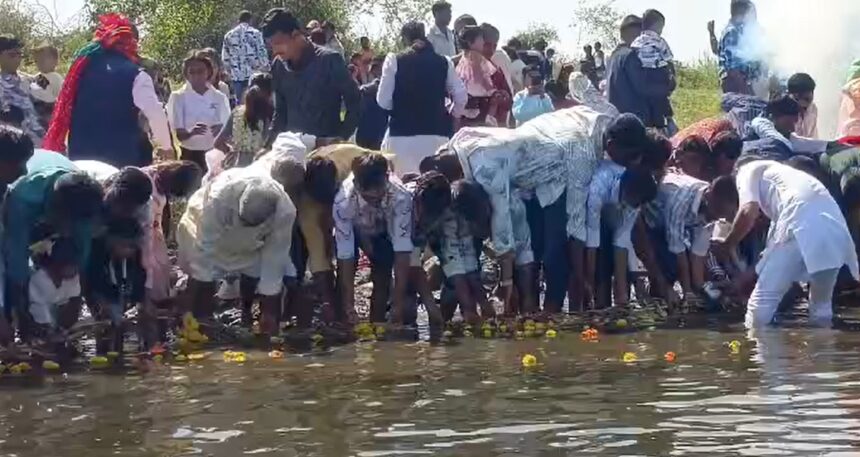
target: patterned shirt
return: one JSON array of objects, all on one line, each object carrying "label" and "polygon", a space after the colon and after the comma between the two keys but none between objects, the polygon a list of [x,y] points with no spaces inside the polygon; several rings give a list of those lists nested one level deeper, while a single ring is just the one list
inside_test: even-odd
[{"label": "patterned shirt", "polygon": [[643,67],[651,69],[662,68],[671,64],[674,59],[671,49],[665,39],[656,32],[651,30],[645,30],[631,43],[631,48],[638,50],[638,55]]},{"label": "patterned shirt", "polygon": [[20,110],[23,115],[23,120],[21,128],[33,141],[37,146],[41,144],[42,139],[46,132],[40,123],[39,116],[35,109],[30,91],[30,78],[19,73],[13,74],[0,74],[0,111],[5,112],[14,107]]},{"label": "patterned shirt", "polygon": [[723,32],[719,45],[719,62],[721,77],[730,71],[735,70],[740,72],[746,76],[747,80],[752,81],[758,79],[762,72],[761,62],[755,60],[751,60],[748,52],[743,52],[742,42],[751,41],[745,35],[748,25],[745,21],[734,21],[729,23]]},{"label": "patterned shirt", "polygon": [[391,240],[394,252],[409,252],[413,251],[412,234],[412,195],[396,177],[390,176],[386,194],[379,205],[371,204],[363,199],[355,186],[353,176],[349,176],[343,183],[334,201],[333,213],[337,259],[342,260],[354,259],[355,253],[356,230],[362,235],[375,235],[387,233]]},{"label": "patterned shirt", "polygon": [[542,208],[548,206],[566,194],[568,221],[567,227],[568,235],[585,240],[585,205],[592,176],[602,156],[602,139],[606,128],[613,118],[582,106],[543,115],[514,130],[495,128],[463,128],[449,142],[450,149],[458,154],[466,177],[479,183],[487,191],[493,208],[492,225],[493,248],[500,254],[515,251],[519,265],[533,261],[523,198],[537,198]]},{"label": "patterned shirt", "polygon": [[249,81],[255,71],[269,71],[269,56],[261,32],[246,23],[241,23],[226,34],[223,41],[222,56],[223,63],[233,81]]},{"label": "patterned shirt", "polygon": [[632,249],[631,232],[639,213],[638,208],[632,208],[620,201],[620,189],[621,179],[626,169],[610,160],[603,160],[593,177],[590,185],[587,204],[586,231],[586,248],[599,248],[601,244],[601,233],[602,215],[607,214],[612,216],[609,223],[613,230],[613,246],[621,248]]},{"label": "patterned shirt", "polygon": [[665,175],[658,188],[658,193],[656,199],[645,207],[645,213],[646,222],[653,228],[661,228],[665,229],[669,252],[679,254],[689,249],[696,255],[705,256],[709,246],[702,239],[706,223],[699,213],[703,195],[709,184],[705,182],[686,175],[670,172]]}]

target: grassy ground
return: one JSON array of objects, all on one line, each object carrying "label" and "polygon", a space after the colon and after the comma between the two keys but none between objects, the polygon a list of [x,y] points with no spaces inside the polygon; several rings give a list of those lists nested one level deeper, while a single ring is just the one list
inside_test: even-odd
[{"label": "grassy ground", "polygon": [[690,65],[679,65],[677,69],[678,87],[673,96],[673,105],[675,112],[675,119],[679,128],[683,128],[699,120],[719,114],[720,92],[719,87],[718,68],[716,62],[712,60],[703,60]]}]

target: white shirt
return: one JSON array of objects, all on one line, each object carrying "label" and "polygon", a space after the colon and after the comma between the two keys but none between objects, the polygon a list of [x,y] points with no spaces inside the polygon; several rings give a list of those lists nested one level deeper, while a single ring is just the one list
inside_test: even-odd
[{"label": "white shirt", "polygon": [[81,295],[79,276],[63,280],[58,288],[45,269],[39,269],[32,274],[29,281],[29,287],[30,313],[37,324],[56,326],[57,307],[66,304],[72,299]]},{"label": "white shirt", "polygon": [[497,50],[493,56],[491,60],[492,63],[501,69],[506,79],[507,86],[512,92],[512,94],[517,93],[513,91],[512,72],[512,62],[506,52],[502,50]]},{"label": "white shirt", "polygon": [[201,94],[192,89],[189,84],[185,84],[181,89],[172,93],[168,102],[168,112],[173,128],[189,131],[198,123],[203,123],[210,127],[204,134],[192,136],[181,143],[184,148],[197,151],[208,151],[214,147],[215,138],[219,132],[220,128],[216,130],[211,127],[225,125],[231,114],[228,98],[224,94],[210,86],[205,93]]},{"label": "white shirt", "polygon": [[164,107],[156,93],[153,81],[149,74],[141,70],[136,77],[133,84],[132,93],[134,105],[139,109],[146,118],[152,132],[153,138],[156,148],[163,149],[172,149],[173,141]]},{"label": "white shirt", "polygon": [[119,169],[107,163],[95,160],[79,160],[73,162],[78,169],[84,172],[93,179],[103,185],[112,176],[120,171]]},{"label": "white shirt", "polygon": [[452,57],[457,54],[455,43],[455,38],[453,32],[449,29],[441,29],[436,25],[429,28],[426,38],[433,46],[435,52],[439,55],[447,57]]},{"label": "white shirt", "polygon": [[754,161],[740,167],[736,179],[740,208],[749,203],[757,203],[765,216],[772,220],[768,240],[768,249],[773,249],[794,239],[799,247],[808,273],[812,274],[821,271],[840,268],[847,264],[854,277],[858,278],[858,267],[855,247],[841,210],[826,188],[818,181],[804,172],[774,161]]},{"label": "white shirt", "polygon": [[[397,55],[392,53],[387,56],[383,64],[382,73],[379,86],[377,93],[377,102],[381,108],[389,111],[393,109],[393,100],[397,69]],[[448,57],[448,70],[446,78],[446,90],[453,103],[451,110],[451,114],[455,117],[461,117],[468,100],[468,95],[464,83],[457,75],[453,63]]]},{"label": "white shirt", "polygon": [[[180,265],[196,280],[206,282],[222,279],[229,274],[240,273],[259,278],[258,293],[267,296],[275,295],[282,290],[282,281],[285,276],[296,277],[296,270],[290,256],[291,239],[296,215],[296,208],[282,187],[259,167],[228,169],[192,195],[177,230]],[[239,202],[243,192],[250,186],[266,187],[278,193],[279,198],[275,212],[263,223],[254,227],[244,226],[239,219]]]},{"label": "white shirt", "polygon": [[[45,103],[55,103],[58,97],[64,81],[63,77],[59,74],[55,72],[45,74],[41,74],[33,76],[30,85],[30,92],[32,97],[36,100]],[[48,84],[44,89],[35,81],[40,75],[44,76],[48,80]]]}]

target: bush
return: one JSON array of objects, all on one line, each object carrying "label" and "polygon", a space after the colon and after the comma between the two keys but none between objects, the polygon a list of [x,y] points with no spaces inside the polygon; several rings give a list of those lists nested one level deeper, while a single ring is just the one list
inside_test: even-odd
[{"label": "bush", "polygon": [[678,64],[677,69],[678,87],[672,97],[673,105],[675,112],[675,120],[679,128],[683,128],[699,120],[720,115],[720,98],[719,70],[716,60],[705,58],[691,65]]}]

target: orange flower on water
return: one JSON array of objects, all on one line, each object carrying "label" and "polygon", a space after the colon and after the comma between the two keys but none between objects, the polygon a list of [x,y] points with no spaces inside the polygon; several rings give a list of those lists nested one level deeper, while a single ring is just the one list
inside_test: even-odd
[{"label": "orange flower on water", "polygon": [[668,362],[673,364],[676,360],[676,353],[670,351],[666,353],[665,352],[664,359]]},{"label": "orange flower on water", "polygon": [[588,342],[597,342],[599,338],[599,334],[597,330],[593,328],[587,328],[581,332],[581,340]]}]

